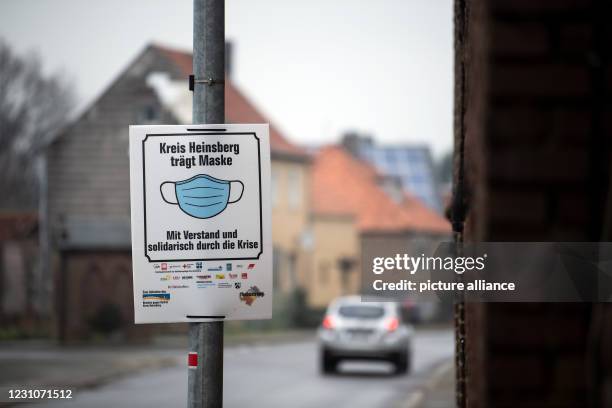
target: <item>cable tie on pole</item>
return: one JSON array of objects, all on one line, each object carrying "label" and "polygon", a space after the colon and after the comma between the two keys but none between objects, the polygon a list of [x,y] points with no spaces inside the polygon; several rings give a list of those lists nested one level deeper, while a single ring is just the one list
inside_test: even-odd
[{"label": "cable tie on pole", "polygon": [[195,75],[189,75],[189,91],[193,91],[196,83],[201,83],[210,86],[219,85],[223,85],[225,84],[225,80],[214,79],[211,77],[209,77],[205,79],[195,79]]}]

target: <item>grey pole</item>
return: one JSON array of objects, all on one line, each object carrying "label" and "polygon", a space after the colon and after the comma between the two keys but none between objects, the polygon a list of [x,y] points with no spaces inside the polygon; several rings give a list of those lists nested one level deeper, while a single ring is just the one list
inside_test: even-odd
[{"label": "grey pole", "polygon": [[[224,101],[224,88],[223,84],[225,72],[225,45],[224,22],[224,0],[194,0],[193,63],[193,72],[195,79],[193,98],[193,124],[205,124],[210,123],[219,124],[225,122]],[[205,81],[213,79],[213,83],[204,83],[199,81]]]},{"label": "grey pole", "polygon": [[[193,47],[193,74],[195,79],[193,93],[193,116],[192,120],[194,124],[219,124],[225,122],[224,102],[225,48],[224,19],[224,0],[194,0]],[[197,367],[188,369],[188,408],[221,408],[223,399],[223,321],[202,323],[191,323],[189,329],[189,352],[197,352]]]}]

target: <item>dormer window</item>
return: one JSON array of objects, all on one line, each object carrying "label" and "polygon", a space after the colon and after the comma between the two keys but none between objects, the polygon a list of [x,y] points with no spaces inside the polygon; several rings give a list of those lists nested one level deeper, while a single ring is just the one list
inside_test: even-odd
[{"label": "dormer window", "polygon": [[145,105],[141,112],[141,117],[139,122],[145,123],[149,123],[156,122],[159,118],[159,113],[157,108],[151,104],[147,104],[149,105]]}]

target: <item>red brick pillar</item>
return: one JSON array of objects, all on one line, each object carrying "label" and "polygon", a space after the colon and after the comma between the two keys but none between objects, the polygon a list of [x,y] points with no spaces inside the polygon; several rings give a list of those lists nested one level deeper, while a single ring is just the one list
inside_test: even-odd
[{"label": "red brick pillar", "polygon": [[[610,1],[588,0],[456,0],[467,17],[466,32],[455,34],[464,37],[464,46],[457,47],[456,70],[464,63],[465,85],[456,87],[456,136],[461,134],[459,123],[464,125],[469,202],[466,241],[595,241],[611,239],[610,216],[610,140],[612,136],[612,69],[609,63],[612,46]],[[592,322],[596,306],[589,304],[532,304],[471,305],[468,311],[468,407],[565,407],[610,406],[612,395],[609,367],[599,361],[612,354],[612,333]],[[600,315],[611,317],[609,309],[603,306]]]}]

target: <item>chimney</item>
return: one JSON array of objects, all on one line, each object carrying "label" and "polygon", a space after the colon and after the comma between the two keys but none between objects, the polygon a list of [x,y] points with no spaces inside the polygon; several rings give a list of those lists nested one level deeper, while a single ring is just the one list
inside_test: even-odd
[{"label": "chimney", "polygon": [[371,136],[367,135],[362,135],[355,131],[348,131],[343,134],[341,144],[346,149],[352,154],[357,157],[359,157],[363,147],[369,147],[373,145],[373,140]]}]

